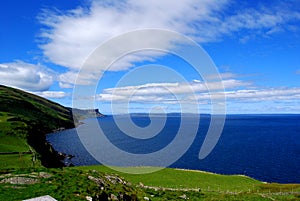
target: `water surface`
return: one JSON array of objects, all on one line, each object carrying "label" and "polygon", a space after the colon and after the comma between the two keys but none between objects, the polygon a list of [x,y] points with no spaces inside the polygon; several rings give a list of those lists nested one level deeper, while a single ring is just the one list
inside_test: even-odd
[{"label": "water surface", "polygon": [[[169,166],[171,167],[201,170],[223,174],[243,174],[267,182],[294,183],[300,183],[300,115],[227,115],[224,129],[218,143],[212,152],[203,160],[198,160],[198,155],[210,122],[210,115],[201,115],[201,122],[195,122],[191,114],[190,120],[191,124],[199,123],[199,128],[196,137],[188,151],[177,161]],[[109,116],[97,119],[106,136],[114,145],[123,150],[131,153],[142,154],[155,152],[160,150],[172,142],[176,135],[180,124],[180,114],[169,114],[165,126],[159,134],[152,138],[148,139],[136,139],[126,135],[121,131],[115,123],[112,116]],[[47,140],[53,145],[56,150],[76,156],[68,161],[77,166],[82,165],[89,165],[100,164],[86,150],[82,144],[77,134],[76,129],[70,129],[57,133],[47,135]],[[97,141],[95,132],[98,130],[90,125],[91,119],[87,119],[78,129],[85,129],[88,138],[92,141]],[[150,124],[150,120],[147,115],[131,115],[131,116],[136,125],[143,127]],[[146,165],[151,165],[151,161],[146,161]],[[155,160],[165,160],[163,157]],[[186,136],[190,135],[187,131]],[[153,162],[154,165],[158,163]]]}]

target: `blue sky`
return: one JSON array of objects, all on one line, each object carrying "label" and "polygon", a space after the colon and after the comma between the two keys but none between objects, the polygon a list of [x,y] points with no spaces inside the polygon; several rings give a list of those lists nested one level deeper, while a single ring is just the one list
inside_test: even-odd
[{"label": "blue sky", "polygon": [[[123,57],[110,70],[96,69],[85,73],[83,80],[75,79],[84,62],[93,51],[106,41],[127,32],[149,28],[172,30],[189,37],[203,47],[215,64],[222,78],[225,89],[227,113],[300,113],[300,2],[296,0],[272,1],[194,0],[175,2],[170,0],[160,1],[140,1],[136,0],[120,1],[83,0],[73,1],[34,0],[22,1],[1,1],[0,12],[1,33],[0,38],[1,49],[0,60],[0,84],[16,87],[47,98],[67,106],[73,106],[72,94],[74,85],[89,85],[98,83],[97,90],[93,97],[84,97],[95,100],[95,106],[104,113],[111,114],[111,101],[121,110],[125,102],[130,100],[128,112],[148,112],[158,106],[169,112],[182,112],[176,99],[181,99],[200,108],[198,112],[209,113],[211,107],[210,94],[201,78],[189,64],[172,54],[144,51]],[[189,102],[189,94],[185,90],[187,85],[191,86],[197,98],[197,102]],[[172,51],[169,39],[160,38],[167,49]],[[147,44],[147,40],[137,38],[135,42]],[[184,82],[173,74],[172,70],[184,78]],[[177,98],[170,90],[180,94]]]}]

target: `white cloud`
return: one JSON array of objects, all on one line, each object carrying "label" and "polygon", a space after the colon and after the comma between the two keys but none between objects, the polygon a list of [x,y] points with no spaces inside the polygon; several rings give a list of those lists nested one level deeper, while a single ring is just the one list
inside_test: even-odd
[{"label": "white cloud", "polygon": [[300,99],[300,88],[266,88],[268,89],[252,90],[244,90],[232,91],[226,92],[226,98],[245,102],[252,101],[269,101],[267,100],[280,101],[289,100]]},{"label": "white cloud", "polygon": [[41,92],[34,92],[34,94],[42,97],[47,98],[59,99],[64,98],[70,96],[70,94],[62,91],[45,91]]},{"label": "white cloud", "polygon": [[[126,32],[138,29],[147,28],[158,28],[175,30],[196,39],[199,43],[219,40],[224,36],[237,32],[246,31],[239,34],[241,36],[240,41],[245,42],[257,34],[263,34],[268,35],[287,29],[285,25],[296,20],[300,20],[300,14],[289,7],[282,5],[265,7],[249,8],[242,10],[236,10],[235,14],[227,15],[223,14],[230,4],[229,0],[192,0],[180,1],[166,0],[162,1],[156,0],[149,1],[131,0],[124,1],[91,1],[91,5],[87,8],[82,7],[66,12],[61,12],[45,10],[40,16],[39,21],[49,28],[42,30],[41,36],[45,42],[41,47],[45,55],[53,62],[60,65],[68,67],[74,71],[78,70],[85,60],[94,49],[102,43],[113,37]],[[136,61],[148,60],[163,55],[154,52],[140,55],[132,55],[109,70],[125,70],[131,67]],[[131,43],[147,43],[153,38],[150,34],[147,40],[140,38],[136,38]],[[160,38],[160,43],[167,48],[170,48],[170,38]],[[253,36],[246,35],[249,30]],[[112,52],[107,55],[114,54],[113,50],[107,50]]]},{"label": "white cloud", "polygon": [[[81,8],[71,11],[63,15],[47,11],[40,18],[43,24],[51,28],[41,34],[44,38],[51,41],[41,46],[46,56],[55,63],[75,69],[79,68],[90,53],[99,45],[110,38],[129,31],[144,28],[170,28],[176,30],[180,27],[183,29],[187,28],[187,19],[194,20],[201,15],[205,16],[213,8],[210,8],[214,1],[203,1],[201,6],[196,4],[191,0],[183,2],[164,1],[164,4],[160,1],[140,1],[132,0],[122,3],[115,1],[111,3],[94,1],[89,9],[85,10]],[[149,43],[152,37],[150,34],[147,40],[143,39],[135,38],[135,41],[139,43]],[[169,45],[168,39],[163,39],[161,42],[167,46]],[[129,65],[137,59],[140,60],[140,57],[135,57],[130,60]],[[191,12],[191,6],[195,7],[195,11]],[[128,66],[125,66],[121,69],[128,68]],[[184,13],[185,18],[182,17]]]},{"label": "white cloud", "polygon": [[[235,90],[227,91],[225,92],[226,100],[228,103],[232,102],[244,104],[247,103],[255,103],[255,104],[263,102],[271,101],[275,102],[280,100],[280,104],[283,104],[288,101],[295,100],[299,100],[300,98],[300,88],[266,88],[264,89],[255,90],[251,89]],[[219,99],[223,97],[223,96],[224,95],[219,92],[217,93],[205,93],[197,94],[197,100],[200,102],[206,102],[210,100],[210,98]],[[192,99],[194,98],[186,98],[190,101],[194,100]]]},{"label": "white cloud", "polygon": [[59,85],[61,88],[72,88],[76,81],[78,74],[78,72],[70,71],[67,72],[62,74],[61,73],[58,77]]},{"label": "white cloud", "polygon": [[192,94],[208,94],[208,85],[211,93],[216,93],[223,89],[223,85],[227,89],[232,89],[247,86],[251,84],[249,83],[233,79],[223,80],[223,83],[217,82],[213,82],[205,83],[199,80],[194,80],[189,83],[151,83],[142,85],[134,86],[128,86],[122,87],[110,88],[103,90],[103,93],[96,96],[96,99],[100,101],[108,101],[125,102],[129,100],[134,102],[145,103],[154,102],[169,103],[171,104],[176,103],[178,98],[182,101],[189,100]]},{"label": "white cloud", "polygon": [[[156,94],[156,95],[168,93],[168,90],[174,93],[179,94],[183,94],[190,93],[191,89],[196,92],[200,92],[207,91],[207,88],[204,82],[194,80],[192,83],[152,83],[136,86],[128,86],[124,87],[114,88],[105,89],[103,93],[110,94],[114,94],[125,96],[130,96],[134,94],[147,95]],[[217,83],[212,83],[210,84],[212,89],[216,89],[217,90],[222,88],[219,83],[215,82]]]},{"label": "white cloud", "polygon": [[78,72],[76,71],[66,71],[68,72],[59,75],[57,81],[59,82],[59,86],[62,88],[73,88],[73,86],[75,83],[81,85],[88,85],[92,83],[94,81],[98,79],[101,72],[81,72],[81,76],[78,76]]},{"label": "white cloud", "polygon": [[207,78],[209,80],[217,80],[221,79],[225,80],[227,79],[236,78],[237,76],[237,75],[230,72],[224,72],[226,73],[222,73],[214,75],[208,75]]},{"label": "white cloud", "polygon": [[48,90],[51,85],[52,85],[54,78],[53,73],[48,69],[44,66],[39,64],[32,64],[17,60],[17,61],[9,63],[4,63],[0,64],[0,84],[14,87],[30,91],[41,91]]},{"label": "white cloud", "polygon": [[191,104],[209,104],[212,99],[216,100],[220,99],[221,101],[225,94],[227,102],[244,103],[256,103],[270,101],[280,101],[282,104],[288,101],[300,100],[300,88],[273,88],[253,89],[249,89],[249,87],[254,88],[250,83],[232,79],[227,80],[223,80],[223,84],[226,90],[222,92],[221,90],[220,83],[215,82],[209,83],[212,90],[209,92],[204,82],[198,80],[188,83],[154,83],[135,86],[130,86],[106,89],[100,94],[96,95],[96,100],[106,102],[122,103],[123,102],[132,102],[144,104],[178,104],[179,102],[183,102]]},{"label": "white cloud", "polygon": [[[170,23],[175,22],[173,18],[179,18],[183,11],[187,11],[189,2],[186,4],[182,2],[178,4],[176,9],[165,9],[171,2],[165,1],[164,3],[156,1],[151,2],[135,1],[128,1],[125,3],[114,2],[109,5],[99,2],[93,2],[89,10],[83,10],[81,7],[64,15],[60,15],[56,13],[47,12],[40,18],[43,23],[51,28],[47,31],[43,32],[42,36],[51,41],[41,46],[45,54],[49,58],[55,63],[72,68],[78,69],[83,63],[91,51],[95,49],[99,45],[110,38],[131,30],[142,28],[147,28],[151,27],[156,28],[170,28]],[[140,57],[133,57],[129,62],[125,62],[125,66],[121,67],[121,69],[127,68],[132,65],[132,61],[140,60]],[[142,43],[147,43],[147,40],[135,38],[135,40]],[[165,43],[169,43],[167,39],[164,39]],[[159,20],[154,20],[152,19],[159,17]],[[173,7],[177,4],[172,2]],[[152,39],[150,34],[148,39]],[[203,5],[203,9],[207,6]]]}]

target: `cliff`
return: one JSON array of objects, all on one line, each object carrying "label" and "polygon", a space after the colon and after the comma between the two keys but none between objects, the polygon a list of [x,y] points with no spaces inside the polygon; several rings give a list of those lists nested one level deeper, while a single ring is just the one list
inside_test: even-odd
[{"label": "cliff", "polygon": [[72,112],[73,113],[73,117],[74,117],[78,120],[89,118],[98,117],[103,117],[104,115],[99,112],[99,109],[83,109],[69,108]]}]

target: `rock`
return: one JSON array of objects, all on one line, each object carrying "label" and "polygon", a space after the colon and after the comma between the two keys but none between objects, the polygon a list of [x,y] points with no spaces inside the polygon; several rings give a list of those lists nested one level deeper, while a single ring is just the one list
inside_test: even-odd
[{"label": "rock", "polygon": [[86,118],[92,117],[90,118],[97,117],[102,117],[106,115],[104,115],[99,112],[99,109],[78,109],[72,108],[73,115],[79,119]]},{"label": "rock", "polygon": [[0,175],[0,179],[7,177],[9,177],[13,175],[10,173],[8,174]]},{"label": "rock", "polygon": [[[34,178],[38,178],[39,177],[39,173],[35,172],[33,172],[31,173],[23,176],[28,176]],[[20,176],[22,175],[17,175]]]},{"label": "rock", "polygon": [[17,176],[17,177],[6,178],[0,181],[0,183],[4,183],[17,184],[34,184],[39,182],[39,180],[34,178],[22,177]]},{"label": "rock", "polygon": [[111,200],[118,200],[118,197],[116,195],[112,194],[110,196]]},{"label": "rock", "polygon": [[95,182],[99,187],[104,187],[105,185],[105,184],[104,180],[100,178],[96,178],[92,176],[88,176],[88,179]]},{"label": "rock", "polygon": [[52,177],[52,174],[45,172],[40,172],[39,175],[39,177],[44,178],[48,178]]},{"label": "rock", "polygon": [[139,182],[139,186],[143,188],[144,186],[145,185],[141,182]]},{"label": "rock", "polygon": [[43,196],[30,199],[24,200],[22,201],[58,201],[52,197],[48,195],[45,196]]},{"label": "rock", "polygon": [[188,199],[186,195],[184,193],[181,197],[180,195],[179,198],[186,199],[184,200]]},{"label": "rock", "polygon": [[151,200],[147,197],[144,197],[144,200],[149,201]]},{"label": "rock", "polygon": [[86,196],[86,200],[91,201],[93,201],[93,198],[89,196]]},{"label": "rock", "polygon": [[113,184],[117,184],[118,183],[126,185],[126,181],[124,181],[120,178],[116,176],[108,175],[106,175],[105,178],[110,182]]}]

